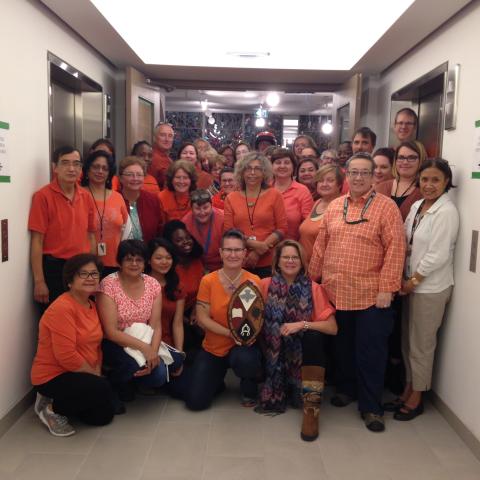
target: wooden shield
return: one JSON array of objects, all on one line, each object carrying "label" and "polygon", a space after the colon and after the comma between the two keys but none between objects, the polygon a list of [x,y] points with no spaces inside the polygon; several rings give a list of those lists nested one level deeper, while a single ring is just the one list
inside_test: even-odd
[{"label": "wooden shield", "polygon": [[247,280],[240,285],[233,293],[228,306],[228,325],[235,339],[245,346],[251,345],[259,334],[263,325],[264,302],[261,293],[255,284]]}]

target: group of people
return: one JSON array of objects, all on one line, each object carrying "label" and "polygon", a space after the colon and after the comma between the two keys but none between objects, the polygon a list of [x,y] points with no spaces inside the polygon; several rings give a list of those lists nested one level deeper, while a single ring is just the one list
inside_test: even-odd
[{"label": "group of people", "polygon": [[[311,137],[300,134],[290,149],[279,147],[272,132],[259,132],[253,149],[244,142],[214,150],[203,138],[182,145],[174,162],[170,157],[175,135],[172,125],[161,123],[155,129],[153,146],[141,140],[117,166],[113,144],[104,138],[93,144],[84,162],[78,149],[63,147],[53,155],[53,181],[34,194],[29,221],[34,298],[42,310],[38,346],[30,375],[37,392],[35,411],[53,435],[66,436],[75,433],[69,419],[76,417],[89,424],[104,425],[126,410],[124,403],[133,400],[137,393],[151,395],[162,392],[183,400],[190,410],[205,410],[225,388],[224,378],[229,367],[240,380],[241,404],[261,414],[277,415],[290,406],[303,409],[301,439],[316,440],[326,365],[336,392],[330,403],[341,408],[355,401],[367,428],[377,433],[385,429],[384,410],[393,411],[395,420],[409,421],[424,411],[422,393],[430,389],[437,333],[452,293],[454,249],[459,225],[458,212],[446,192],[452,187],[452,172],[446,160],[427,157],[423,145],[415,139],[417,115],[407,107],[396,114],[394,128],[399,141],[395,148],[375,148],[376,134],[366,126],[357,130],[350,141],[320,153]],[[247,346],[238,341],[228,325],[230,297],[248,281],[256,285],[264,300],[263,327],[256,342]],[[392,402],[382,403],[386,366],[390,362],[405,364],[404,390]]]}]

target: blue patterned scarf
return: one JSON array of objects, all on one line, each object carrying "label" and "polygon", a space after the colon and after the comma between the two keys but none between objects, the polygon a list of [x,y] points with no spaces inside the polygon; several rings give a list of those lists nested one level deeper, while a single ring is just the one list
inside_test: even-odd
[{"label": "blue patterned scarf", "polygon": [[283,323],[310,321],[313,309],[312,302],[312,287],[311,280],[301,272],[290,287],[281,274],[275,274],[272,278],[268,293],[264,314],[263,336],[265,343],[265,368],[266,378],[260,394],[260,411],[281,413],[285,411],[287,400],[287,390],[291,395],[293,400],[300,397],[301,387],[302,341],[303,332],[284,337],[279,331]]}]

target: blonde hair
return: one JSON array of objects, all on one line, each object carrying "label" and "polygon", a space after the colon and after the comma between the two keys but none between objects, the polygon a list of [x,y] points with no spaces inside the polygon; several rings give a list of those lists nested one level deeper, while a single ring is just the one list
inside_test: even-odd
[{"label": "blonde hair", "polygon": [[120,161],[119,166],[119,175],[122,175],[125,169],[132,165],[139,165],[142,169],[145,174],[146,172],[146,165],[145,161],[141,158],[136,156],[127,156]]},{"label": "blonde hair", "polygon": [[274,250],[272,261],[272,275],[277,274],[281,274],[281,272],[278,265],[282,251],[285,247],[292,247],[296,249],[300,258],[302,268],[301,272],[306,274],[308,267],[306,260],[305,255],[303,248],[299,242],[289,239],[287,239],[277,244]]}]

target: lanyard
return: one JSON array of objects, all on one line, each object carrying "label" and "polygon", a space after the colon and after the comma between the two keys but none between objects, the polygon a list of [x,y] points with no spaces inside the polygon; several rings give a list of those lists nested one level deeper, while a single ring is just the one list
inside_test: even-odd
[{"label": "lanyard", "polygon": [[104,192],[103,210],[101,214],[100,211],[98,207],[97,202],[91,189],[89,185],[88,187],[89,189],[95,204],[95,205],[99,219],[100,229],[100,241],[104,240],[103,239],[103,223],[106,207],[106,193],[107,189],[105,187]]},{"label": "lanyard", "polygon": [[421,211],[425,202],[425,200],[423,200],[418,209],[414,218],[414,220],[412,226],[411,233],[409,241],[409,245],[411,246],[413,242],[414,235],[424,215],[421,214]]},{"label": "lanyard", "polygon": [[262,190],[260,187],[257,197],[253,206],[253,210],[251,216],[250,213],[249,206],[247,196],[247,192],[245,189],[245,198],[247,210],[247,212],[251,228],[252,232],[254,229],[254,215],[257,203]]},{"label": "lanyard", "polygon": [[365,219],[364,216],[372,202],[377,192],[373,191],[370,195],[361,212],[360,219],[355,221],[348,221],[347,219],[348,207],[348,199],[349,198],[345,197],[344,202],[343,215],[343,219],[346,224],[358,224],[366,222],[368,222],[368,219]]},{"label": "lanyard", "polygon": [[[204,254],[207,255],[211,242],[213,220],[214,212],[212,212],[212,214],[210,218],[207,236],[204,246],[203,245]],[[195,220],[197,229],[200,233],[200,224],[196,221]]]}]

